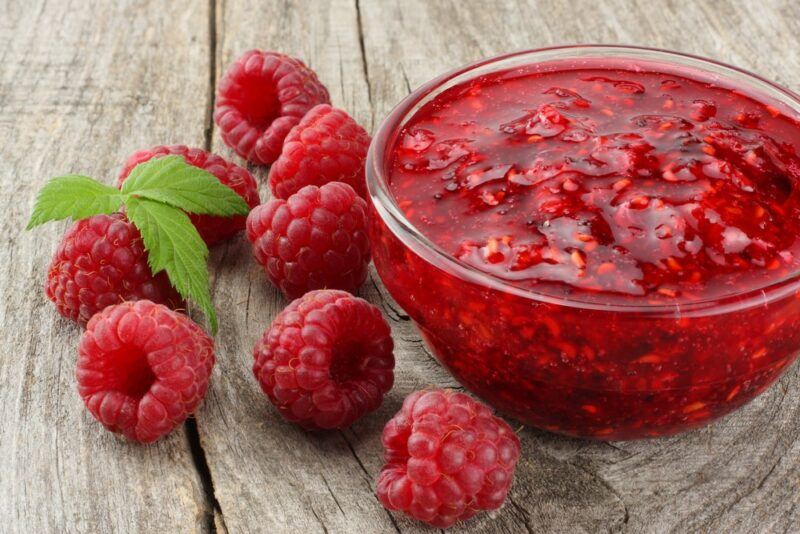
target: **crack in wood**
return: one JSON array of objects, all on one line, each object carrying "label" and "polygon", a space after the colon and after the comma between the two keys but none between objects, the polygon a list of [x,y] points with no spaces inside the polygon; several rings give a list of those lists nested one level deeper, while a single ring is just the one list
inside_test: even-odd
[{"label": "crack in wood", "polygon": [[779,456],[777,460],[771,467],[768,471],[760,480],[756,487],[756,490],[761,490],[769,477],[770,477],[777,467],[781,462],[783,457]]},{"label": "crack in wood", "polygon": [[338,508],[343,515],[347,515],[346,514],[339,501],[332,489],[328,481],[324,475],[322,475],[323,481],[329,493],[333,499]]},{"label": "crack in wood", "polygon": [[[221,506],[215,493],[213,481],[207,457],[202,445],[195,416],[190,416],[185,423],[186,435],[193,463],[200,480],[204,498],[204,522],[201,528],[210,533],[217,533],[220,529],[224,532],[228,532]],[[208,94],[204,134],[204,148],[207,152],[212,150],[214,123],[213,115],[215,102],[216,82],[217,28],[216,16],[217,8],[217,0],[208,0],[209,63]],[[228,252],[227,244],[220,263],[224,262]],[[216,286],[215,282],[212,287],[212,293]]]},{"label": "crack in wood", "polygon": [[[364,473],[366,483],[372,492],[371,477],[369,472],[356,452],[355,449],[346,435],[345,431],[339,431],[339,433],[349,449],[352,455]],[[395,529],[398,534],[402,532],[401,531],[391,511],[390,510],[383,508]]]},{"label": "crack in wood", "polygon": [[408,94],[412,94],[412,89],[407,73],[405,69],[401,63],[400,68],[400,70],[403,78],[406,89]]},{"label": "crack in wood", "polygon": [[366,84],[368,101],[370,105],[371,114],[370,123],[370,133],[374,133],[375,119],[375,108],[373,102],[372,91],[367,58],[365,49],[364,32],[360,0],[355,0],[355,6],[357,21],[358,39],[360,50],[362,69]]},{"label": "crack in wood", "polygon": [[206,455],[201,442],[197,426],[197,422],[193,415],[185,421],[185,428],[187,440],[193,462],[201,483],[204,499],[204,522],[202,526],[205,532],[213,533],[217,533],[217,526],[215,516],[218,515],[221,523],[227,533],[227,529],[221,507],[215,493],[213,481]]},{"label": "crack in wood", "polygon": [[410,321],[410,317],[400,309],[392,304],[391,299],[386,297],[383,293],[380,286],[375,278],[376,274],[370,273],[369,280],[375,290],[376,293],[387,316],[396,322],[405,322]]},{"label": "crack in wood", "polygon": [[214,123],[214,118],[213,118],[216,94],[216,84],[217,26],[216,18],[217,4],[217,0],[209,0],[209,24],[208,28],[209,34],[209,72],[208,101],[205,120],[204,143],[204,149],[211,152],[213,139]]},{"label": "crack in wood", "polygon": [[528,534],[534,534],[534,529],[530,526],[529,521],[530,519],[528,511],[526,510],[520,505],[516,501],[512,495],[508,495],[508,500],[512,508],[516,510],[524,527],[525,527]]},{"label": "crack in wood", "polygon": [[598,473],[592,470],[580,462],[575,462],[565,461],[566,464],[579,470],[586,474],[590,479],[595,481],[599,486],[606,489],[621,505],[623,514],[618,523],[609,527],[609,531],[613,531],[616,526],[621,530],[629,523],[630,515],[628,505],[620,491],[615,488]]},{"label": "crack in wood", "polygon": [[320,517],[313,506],[309,506],[313,516],[314,516],[319,523],[322,528],[324,534],[328,534],[329,531],[324,522]]}]

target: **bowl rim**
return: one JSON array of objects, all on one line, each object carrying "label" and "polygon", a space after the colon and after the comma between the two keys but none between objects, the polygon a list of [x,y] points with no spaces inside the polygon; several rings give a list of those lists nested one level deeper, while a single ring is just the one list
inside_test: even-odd
[{"label": "bowl rim", "polygon": [[[486,73],[479,69],[498,65],[496,70],[545,62],[536,57],[562,53],[567,55],[546,60],[594,58],[649,60],[671,67],[689,67],[716,80],[729,82],[733,89],[744,85],[753,91],[749,95],[769,97],[783,104],[800,116],[800,95],[759,75],[723,62],[691,54],[658,48],[629,45],[589,44],[572,44],[516,51],[494,56],[463,65],[435,77],[417,88],[399,102],[381,123],[373,137],[366,159],[366,179],[369,200],[382,221],[397,238],[422,259],[451,275],[466,281],[536,302],[581,309],[675,317],[715,315],[764,305],[800,291],[800,268],[781,278],[718,297],[686,302],[660,303],[624,303],[581,300],[579,295],[561,296],[548,295],[531,288],[522,288],[459,260],[434,243],[403,214],[389,189],[385,167],[387,148],[393,145],[405,121],[422,105],[448,87]],[[531,61],[511,65],[507,63],[530,57]]]}]

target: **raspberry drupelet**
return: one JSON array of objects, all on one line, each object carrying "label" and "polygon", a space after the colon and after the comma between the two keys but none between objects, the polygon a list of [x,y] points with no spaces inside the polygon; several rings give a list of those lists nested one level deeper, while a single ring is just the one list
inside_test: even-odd
[{"label": "raspberry drupelet", "polygon": [[333,181],[344,182],[351,186],[362,198],[366,198],[366,188],[364,170],[365,161],[370,142],[370,135],[344,111],[322,103],[309,111],[287,136],[280,156],[270,169],[269,178],[270,188],[276,197],[285,199],[307,185],[315,185],[320,186]]},{"label": "raspberry drupelet", "polygon": [[287,199],[273,199],[251,211],[247,219],[247,237],[251,241],[255,258],[264,267],[268,277],[288,298],[296,298],[313,289],[330,288],[355,292],[365,280],[371,253],[367,235],[366,204],[347,183],[331,182],[320,187],[309,185]]},{"label": "raspberry drupelet", "polygon": [[84,324],[96,313],[111,305],[126,301],[146,299],[174,308],[182,305],[182,300],[163,272],[153,276],[147,261],[147,255],[138,229],[121,213],[109,215],[97,215],[74,223],[63,237],[50,264],[45,289],[47,297],[54,302],[61,315]]},{"label": "raspberry drupelet", "polygon": [[[260,204],[257,183],[251,174],[245,169],[219,156],[198,148],[192,148],[182,145],[156,146],[146,150],[140,150],[132,154],[127,160],[118,178],[118,185],[121,186],[134,167],[151,159],[172,155],[182,156],[187,163],[210,172],[224,185],[230,188],[245,200],[250,209]],[[189,214],[190,219],[207,245],[211,246],[227,239],[244,229],[246,217],[242,216],[224,217],[205,215]]]},{"label": "raspberry drupelet", "polygon": [[213,340],[200,329],[191,319],[164,306],[145,300],[112,305],[91,318],[80,342],[76,373],[79,393],[90,413],[109,430],[132,440],[147,443],[166,435],[183,422],[204,398],[215,359]]},{"label": "raspberry drupelet", "polygon": [[253,371],[262,389],[284,418],[309,430],[346,428],[362,416],[379,408],[384,395],[393,385],[394,356],[390,329],[379,309],[364,300],[338,290],[313,291],[294,301],[280,313],[255,347]]},{"label": "raspberry drupelet", "polygon": [[253,163],[262,165],[271,163],[280,155],[283,142],[289,132],[314,105],[330,102],[328,91],[314,72],[299,60],[277,52],[250,50],[233,63],[220,81],[215,108],[214,119],[226,144],[242,157]]},{"label": "raspberry drupelet", "polygon": [[378,477],[377,494],[385,508],[401,511],[414,518],[440,528],[446,528],[458,521],[468,519],[480,511],[499,508],[507,496],[520,453],[520,440],[506,422],[495,416],[488,407],[465,394],[449,390],[428,390],[413,393],[406,398],[400,411],[387,423],[382,435],[386,463]]}]

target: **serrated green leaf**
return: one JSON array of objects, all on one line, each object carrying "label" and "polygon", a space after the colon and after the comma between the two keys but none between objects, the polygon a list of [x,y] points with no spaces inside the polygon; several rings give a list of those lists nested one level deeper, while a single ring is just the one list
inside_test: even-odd
[{"label": "serrated green leaf", "polygon": [[171,283],[183,298],[193,300],[203,311],[210,323],[213,335],[217,330],[217,319],[211,299],[207,264],[208,248],[184,212],[171,206],[143,198],[130,197],[126,202],[127,216],[140,231],[148,257],[148,262],[154,274],[165,270]]},{"label": "serrated green leaf", "polygon": [[77,220],[100,214],[106,214],[116,212],[122,204],[124,196],[117,189],[100,183],[90,177],[79,175],[67,175],[51,179],[38,193],[26,230],[47,222],[70,218]]},{"label": "serrated green leaf", "polygon": [[205,170],[188,164],[181,156],[172,155],[150,160],[135,167],[122,185],[122,192],[128,194],[165,203],[191,213],[222,216],[247,215],[250,210],[244,199],[230,188],[224,185],[212,174]]}]

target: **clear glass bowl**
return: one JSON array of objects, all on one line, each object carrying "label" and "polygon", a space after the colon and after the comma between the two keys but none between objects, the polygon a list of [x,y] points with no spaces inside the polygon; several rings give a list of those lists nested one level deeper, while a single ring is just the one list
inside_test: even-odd
[{"label": "clear glass bowl", "polygon": [[797,273],[764,287],[749,287],[720,299],[680,304],[582,301],[577,298],[562,298],[512,285],[464,263],[438,247],[408,221],[396,204],[387,182],[389,157],[403,125],[420,107],[450,87],[484,74],[520,66],[567,60],[591,65],[608,60],[635,65],[654,64],[661,72],[687,73],[733,89],[742,89],[781,108],[785,113],[799,117],[800,98],[791,92],[743,70],[701,58],[660,50],[615,46],[572,46],[520,52],[484,60],[438,77],[412,93],[395,108],[377,131],[368,155],[367,180],[371,202],[371,235],[375,266],[389,292],[414,321],[438,360],[468,389],[504,413],[524,423],[558,433],[600,439],[629,439],[667,435],[697,427],[740,407],[766,389],[796,358],[800,344],[800,280]]}]

